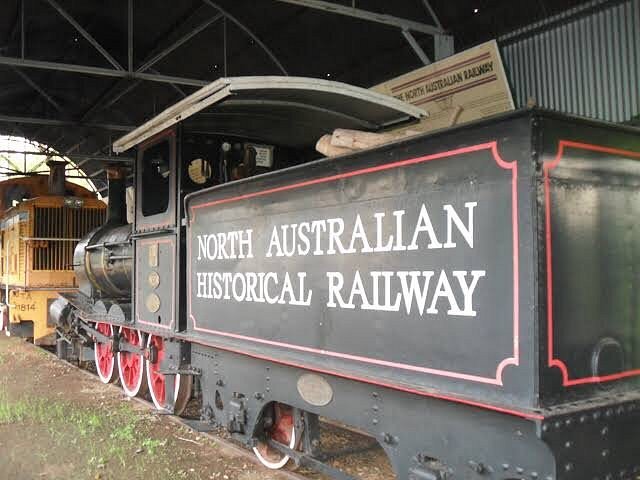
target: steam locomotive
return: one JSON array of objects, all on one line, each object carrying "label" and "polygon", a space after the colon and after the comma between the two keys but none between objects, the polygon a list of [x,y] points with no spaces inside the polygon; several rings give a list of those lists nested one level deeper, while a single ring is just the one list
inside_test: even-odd
[{"label": "steam locomotive", "polygon": [[51,309],[57,323],[59,355],[80,358],[92,354],[103,382],[119,377],[127,395],[137,395],[147,387],[157,408],[179,415],[184,408],[196,378],[202,395],[201,428],[220,425],[254,451],[265,467],[282,468],[290,459],[341,479],[352,478],[323,461],[318,417],[330,418],[364,431],[380,442],[399,479],[533,479],[634,478],[640,471],[640,323],[637,297],[640,248],[638,185],[640,181],[640,140],[639,131],[538,110],[524,110],[334,158],[314,160],[314,140],[338,127],[374,131],[404,124],[425,114],[419,109],[365,90],[333,82],[287,77],[239,77],[215,81],[114,143],[115,152],[137,147],[135,222],[128,226],[124,219],[124,173],[111,168],[107,222],[79,243],[74,257],[80,292],[63,294]]}]

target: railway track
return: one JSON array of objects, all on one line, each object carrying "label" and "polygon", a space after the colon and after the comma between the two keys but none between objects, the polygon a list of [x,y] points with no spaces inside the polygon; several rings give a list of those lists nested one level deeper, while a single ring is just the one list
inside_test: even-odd
[{"label": "railway track", "polygon": [[[321,419],[321,428],[323,432],[323,443],[327,442],[332,449],[340,452],[331,458],[335,464],[336,468],[342,468],[351,472],[343,474],[345,479],[365,478],[369,480],[380,480],[394,478],[391,468],[384,453],[373,439],[360,430],[326,419]],[[265,468],[252,452],[230,439],[224,438],[221,434],[204,431],[194,426],[198,419],[166,414],[165,417],[171,422],[189,430],[210,441],[221,450],[242,458],[255,465]],[[284,480],[329,480],[332,478],[304,466],[297,466],[295,471],[287,467],[277,471],[277,475]],[[54,352],[44,347],[37,347],[30,345],[44,352],[52,361],[63,362],[95,381],[100,381],[96,373],[72,363],[58,358]],[[152,402],[143,397],[126,397],[153,412],[158,411]],[[122,395],[122,390],[118,383],[105,384],[101,383],[118,395]],[[372,458],[362,459],[352,458],[365,454]],[[363,477],[355,477],[351,475],[364,473]],[[360,445],[352,445],[354,437]],[[332,455],[327,455],[327,460]]]}]

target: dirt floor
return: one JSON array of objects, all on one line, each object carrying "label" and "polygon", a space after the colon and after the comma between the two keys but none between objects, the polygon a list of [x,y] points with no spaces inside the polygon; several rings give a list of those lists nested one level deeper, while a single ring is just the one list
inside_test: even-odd
[{"label": "dirt floor", "polygon": [[117,389],[107,386],[21,340],[0,335],[0,480],[58,479],[128,479],[182,479],[259,480],[280,479],[284,476],[259,467],[234,451],[188,429],[134,401],[127,401]]}]

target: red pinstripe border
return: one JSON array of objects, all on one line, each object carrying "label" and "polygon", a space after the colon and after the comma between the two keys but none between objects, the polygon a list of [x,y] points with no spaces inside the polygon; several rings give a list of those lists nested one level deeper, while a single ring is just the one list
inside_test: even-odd
[{"label": "red pinstripe border", "polygon": [[[505,162],[499,155],[496,140],[490,142],[419,157],[351,171],[250,193],[189,206],[191,217],[189,223],[187,249],[188,307],[189,316],[193,323],[193,330],[218,336],[238,339],[255,343],[280,347],[332,357],[435,375],[499,386],[503,385],[503,372],[506,367],[519,365],[519,292],[518,223],[517,162]],[[348,178],[422,163],[434,160],[449,158],[468,153],[476,152],[489,149],[498,167],[512,171],[512,231],[513,253],[513,352],[512,356],[503,360],[498,366],[494,377],[486,377],[399,363],[291,344],[215,330],[198,327],[196,318],[192,315],[191,282],[191,257],[192,231],[191,226],[195,219],[198,209],[254,198]]]},{"label": "red pinstripe border", "polygon": [[587,377],[572,379],[567,366],[561,359],[555,358],[554,345],[553,293],[552,248],[551,215],[550,184],[549,171],[557,167],[562,158],[565,148],[572,148],[611,154],[631,158],[640,159],[640,152],[632,151],[560,139],[556,156],[552,161],[544,163],[543,168],[544,182],[545,216],[546,257],[547,271],[547,328],[548,366],[557,368],[562,372],[563,386],[568,387],[587,384],[608,382],[636,376],[640,376],[640,369],[628,370],[613,375]]}]

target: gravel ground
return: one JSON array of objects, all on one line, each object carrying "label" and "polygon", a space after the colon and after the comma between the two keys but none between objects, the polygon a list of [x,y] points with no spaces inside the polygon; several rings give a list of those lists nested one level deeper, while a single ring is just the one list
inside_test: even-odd
[{"label": "gravel ground", "polygon": [[[258,480],[286,479],[284,474],[268,470],[252,462],[250,458],[210,437],[196,433],[140,403],[126,398],[117,387],[104,385],[96,378],[19,339],[0,336],[0,479],[14,480],[43,479],[128,479]],[[333,451],[360,446],[365,447],[362,453],[340,456],[330,462],[334,466],[357,478],[364,480],[383,480],[395,478],[384,452],[367,437],[323,423],[321,439],[323,449]],[[325,480],[329,478],[301,467],[296,472],[313,480]],[[199,400],[191,401],[185,413],[199,413]],[[225,432],[219,432],[219,438],[225,438]]]},{"label": "gravel ground", "polygon": [[273,480],[285,477],[256,465],[238,453],[171,421],[165,416],[159,415],[137,402],[126,401],[117,389],[102,384],[71,366],[20,340],[0,335],[0,480],[79,479],[103,480],[166,479]]}]

